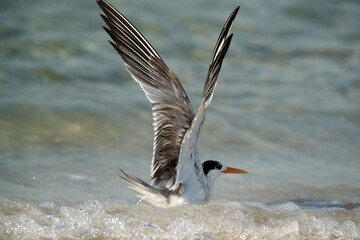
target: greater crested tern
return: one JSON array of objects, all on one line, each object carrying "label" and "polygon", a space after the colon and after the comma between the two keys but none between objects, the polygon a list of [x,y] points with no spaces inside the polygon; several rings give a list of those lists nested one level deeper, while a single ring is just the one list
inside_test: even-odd
[{"label": "greater crested tern", "polygon": [[232,39],[233,34],[228,34],[238,11],[239,6],[231,13],[222,30],[214,49],[203,91],[203,101],[195,114],[188,97],[176,75],[171,71],[156,51],[136,28],[119,12],[105,0],[96,0],[105,15],[100,14],[109,28],[103,27],[113,41],[108,41],[121,57],[127,70],[144,91],[146,96],[151,103],[154,129],[154,136],[153,154],[151,170],[151,185],[138,178],[129,175],[120,169],[123,174],[122,178],[129,183],[131,188],[142,194],[142,199],[155,206],[167,208],[183,204],[191,204],[207,202],[213,189],[215,179],[224,173],[248,173],[240,169],[227,167],[218,161],[210,160],[201,163],[198,155],[200,131],[205,119],[205,111],[211,101],[223,61]]}]

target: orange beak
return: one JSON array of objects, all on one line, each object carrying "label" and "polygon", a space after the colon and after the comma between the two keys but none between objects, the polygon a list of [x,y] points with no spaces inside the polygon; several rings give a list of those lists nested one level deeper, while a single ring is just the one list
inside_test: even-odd
[{"label": "orange beak", "polygon": [[226,173],[238,173],[245,174],[249,172],[243,170],[229,167],[226,168],[226,169],[221,172]]}]

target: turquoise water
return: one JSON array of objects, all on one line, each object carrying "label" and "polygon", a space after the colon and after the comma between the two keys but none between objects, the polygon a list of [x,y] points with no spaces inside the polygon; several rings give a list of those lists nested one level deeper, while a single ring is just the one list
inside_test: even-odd
[{"label": "turquoise water", "polygon": [[296,239],[348,239],[360,237],[360,148],[360,4],[356,1],[263,1],[141,1],[110,1],[113,5],[132,21],[156,49],[168,65],[179,77],[195,108],[199,105],[211,54],[221,27],[232,10],[240,4],[241,8],[232,30],[234,37],[223,67],[214,97],[207,113],[207,119],[202,132],[200,154],[202,160],[217,159],[228,165],[247,170],[250,174],[239,176],[225,176],[216,181],[212,202],[204,205],[179,207],[171,211],[154,208],[145,204],[136,205],[137,197],[118,176],[117,166],[149,182],[153,135],[150,106],[142,91],[126,71],[117,55],[107,42],[108,37],[101,27],[103,24],[95,1],[14,1],[0,2],[0,238],[8,239],[69,238],[161,238],[239,239],[243,238]]}]

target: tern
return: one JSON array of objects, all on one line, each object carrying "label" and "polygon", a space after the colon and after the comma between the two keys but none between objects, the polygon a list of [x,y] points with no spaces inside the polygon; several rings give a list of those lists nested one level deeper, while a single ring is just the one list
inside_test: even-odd
[{"label": "tern", "polygon": [[132,188],[141,194],[141,199],[155,206],[166,208],[186,204],[197,204],[209,201],[214,185],[214,181],[221,175],[228,173],[248,173],[243,170],[224,166],[220,161],[210,160],[201,163],[199,156],[199,139],[200,131],[205,119],[205,112],[211,101],[223,61],[232,39],[233,34],[228,34],[238,11],[239,7],[234,10],[227,20],[221,32],[214,49],[211,60],[203,91],[203,99],[196,113],[194,112],[188,97],[178,78],[168,67],[160,56],[140,32],[118,11],[105,0],[96,0],[104,14],[100,14],[108,27],[103,27],[113,41],[108,41],[120,56],[132,77],[140,86],[151,103],[154,129],[154,140],[151,173],[151,185],[136,177],[132,177],[120,169],[123,174],[122,178],[129,183]]}]

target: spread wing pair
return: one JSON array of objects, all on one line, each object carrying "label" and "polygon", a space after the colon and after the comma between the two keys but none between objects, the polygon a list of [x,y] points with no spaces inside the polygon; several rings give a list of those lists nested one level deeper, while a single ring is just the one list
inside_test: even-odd
[{"label": "spread wing pair", "polygon": [[171,71],[156,51],[141,34],[126,18],[107,2],[103,0],[96,0],[105,14],[101,16],[109,28],[104,28],[113,41],[109,41],[125,63],[126,68],[132,76],[140,85],[152,106],[153,122],[155,133],[151,174],[153,187],[159,190],[180,191],[184,182],[192,182],[199,185],[205,177],[198,155],[198,145],[200,130],[205,119],[205,111],[211,101],[223,60],[229,47],[232,37],[229,33],[232,24],[238,11],[239,7],[234,10],[227,20],[217,41],[211,60],[203,92],[203,100],[195,115],[188,97],[176,75]]}]

